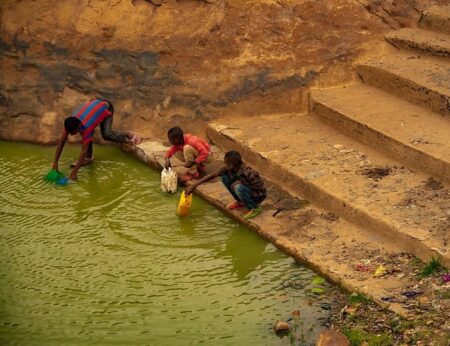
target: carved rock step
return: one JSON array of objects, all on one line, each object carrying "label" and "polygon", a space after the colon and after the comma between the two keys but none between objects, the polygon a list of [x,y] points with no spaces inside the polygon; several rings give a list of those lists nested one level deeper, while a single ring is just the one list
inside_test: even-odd
[{"label": "carved rock step", "polygon": [[435,6],[431,7],[423,12],[419,25],[423,28],[427,28],[432,30],[445,33],[450,34],[450,5],[446,6]]},{"label": "carved rock step", "polygon": [[362,84],[355,84],[342,87],[316,90],[312,90],[312,110],[332,126],[342,132],[391,156],[413,168],[418,169],[442,180],[450,181],[450,121],[436,113],[398,98],[379,89]]},{"label": "carved rock step", "polygon": [[364,82],[396,95],[414,103],[431,108],[434,111],[450,118],[450,61],[433,57],[420,56],[409,54],[399,54],[370,59],[357,65],[357,72]]},{"label": "carved rock step", "polygon": [[412,253],[425,260],[435,257],[440,257],[446,265],[450,265],[449,236],[450,190],[445,185],[433,180],[428,180],[429,176],[405,168],[400,162],[391,159],[380,152],[338,132],[313,115],[285,115],[259,116],[257,123],[254,118],[225,119],[219,124],[210,124],[208,128],[208,137],[223,150],[239,150],[247,161],[256,167],[264,174],[278,183],[282,188],[307,199],[316,205],[359,225],[363,228],[386,239],[401,251]]},{"label": "carved rock step", "polygon": [[434,55],[435,56],[450,57],[450,35],[447,35],[431,31],[412,28],[405,28],[385,35],[386,40],[395,46],[399,48],[414,50],[424,54]]}]

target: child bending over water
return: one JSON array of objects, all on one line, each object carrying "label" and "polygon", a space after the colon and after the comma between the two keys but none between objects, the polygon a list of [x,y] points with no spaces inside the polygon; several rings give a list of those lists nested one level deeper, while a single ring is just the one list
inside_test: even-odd
[{"label": "child bending over water", "polygon": [[112,103],[108,100],[102,99],[94,99],[82,105],[70,116],[65,119],[64,124],[64,128],[58,143],[52,168],[58,171],[58,162],[61,154],[69,135],[73,135],[80,134],[82,138],[82,149],[78,161],[72,165],[73,169],[69,177],[71,179],[76,179],[78,171],[81,166],[85,166],[89,164],[93,161],[93,137],[95,129],[100,126],[102,137],[106,140],[118,143],[130,143],[139,144],[142,138],[131,132],[119,132],[112,129],[114,110]]},{"label": "child bending over water", "polygon": [[187,195],[191,194],[196,187],[210,180],[220,176],[223,183],[235,200],[235,201],[227,206],[228,209],[239,209],[244,207],[249,210],[244,216],[245,219],[250,219],[255,217],[260,214],[262,210],[259,204],[265,199],[267,195],[265,186],[258,172],[257,172],[242,162],[241,155],[236,151],[230,151],[225,154],[224,160],[225,166],[216,172],[210,174],[189,186],[185,191]]},{"label": "child bending over water", "polygon": [[181,182],[185,183],[193,179],[198,179],[200,176],[200,172],[205,170],[205,164],[213,161],[213,154],[209,144],[205,141],[191,134],[184,134],[182,129],[179,127],[174,127],[169,130],[167,135],[172,147],[166,152],[165,168],[169,168],[171,165],[170,158],[174,155],[182,161],[185,162],[184,167],[189,170],[184,175],[180,177]]}]

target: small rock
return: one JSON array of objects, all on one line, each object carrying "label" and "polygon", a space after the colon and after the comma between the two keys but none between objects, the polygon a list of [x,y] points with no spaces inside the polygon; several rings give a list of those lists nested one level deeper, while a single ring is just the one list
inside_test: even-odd
[{"label": "small rock", "polygon": [[425,305],[430,303],[430,299],[427,297],[421,297],[418,299],[420,303],[421,304]]},{"label": "small rock", "polygon": [[300,317],[300,311],[299,309],[295,309],[291,311],[291,314],[294,318],[299,317]]},{"label": "small rock", "polygon": [[345,146],[338,144],[336,144],[333,146],[334,148],[340,150],[338,149],[343,149],[344,147]]},{"label": "small rock", "polygon": [[167,96],[163,102],[163,108],[166,109],[167,109],[169,105],[171,100],[171,96]]},{"label": "small rock", "polygon": [[284,331],[288,331],[290,328],[288,323],[286,322],[280,321],[278,320],[274,328],[275,333],[279,333]]},{"label": "small rock", "polygon": [[320,303],[320,307],[324,310],[331,310],[331,304],[325,302],[321,302],[323,303]]},{"label": "small rock", "polygon": [[345,308],[344,312],[349,315],[354,315],[356,313],[357,309],[356,308],[352,308],[350,307],[346,309]]},{"label": "small rock", "polygon": [[350,345],[349,341],[348,340],[344,335],[338,332],[330,330],[329,330],[322,332],[319,336],[316,346],[346,346]]}]

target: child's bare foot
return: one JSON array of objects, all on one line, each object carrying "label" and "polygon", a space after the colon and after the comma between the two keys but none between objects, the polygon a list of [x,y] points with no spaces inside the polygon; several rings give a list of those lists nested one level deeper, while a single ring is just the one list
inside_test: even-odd
[{"label": "child's bare foot", "polygon": [[[85,159],[81,166],[82,167],[90,165],[92,163],[94,159],[93,157],[89,158],[85,158]],[[74,163],[70,164],[70,167],[73,168],[75,167],[76,163],[75,161]]]},{"label": "child's bare foot", "polygon": [[189,181],[193,180],[194,179],[199,179],[200,175],[198,172],[194,173],[188,173],[188,172],[186,173],[180,177],[180,181],[184,184],[185,184]]}]

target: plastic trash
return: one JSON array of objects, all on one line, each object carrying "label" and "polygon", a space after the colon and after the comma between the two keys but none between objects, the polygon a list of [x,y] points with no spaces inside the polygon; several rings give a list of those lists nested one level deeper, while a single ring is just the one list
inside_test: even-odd
[{"label": "plastic trash", "polygon": [[379,277],[384,276],[387,272],[386,268],[382,265],[381,265],[375,270],[374,277]]},{"label": "plastic trash", "polygon": [[359,263],[355,265],[355,270],[361,272],[367,272],[371,271],[371,270],[370,266],[367,265],[363,263]]},{"label": "plastic trash", "polygon": [[383,297],[381,297],[381,300],[386,302],[390,302],[395,303],[400,301],[395,297],[387,296]]},{"label": "plastic trash", "polygon": [[450,273],[446,274],[442,276],[442,280],[445,284],[446,283],[450,282]]},{"label": "plastic trash", "polygon": [[178,179],[176,172],[171,168],[169,166],[169,169],[164,168],[162,172],[161,173],[161,183],[160,187],[162,192],[175,193],[176,193],[177,189],[177,185]]},{"label": "plastic trash", "polygon": [[400,293],[407,298],[412,298],[418,295],[420,295],[424,293],[421,291],[416,291],[412,290],[414,291],[407,291]]},{"label": "plastic trash", "polygon": [[178,206],[178,216],[183,217],[187,216],[189,213],[190,208],[192,201],[192,194],[186,196],[186,194],[184,190],[181,194]]}]

